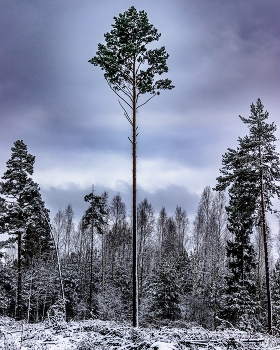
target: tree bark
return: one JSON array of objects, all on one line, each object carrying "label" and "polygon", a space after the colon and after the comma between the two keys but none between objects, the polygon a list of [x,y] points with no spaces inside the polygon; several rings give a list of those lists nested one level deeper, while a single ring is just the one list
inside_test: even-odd
[{"label": "tree bark", "polygon": [[136,183],[136,136],[137,138],[136,129],[137,129],[136,124],[136,80],[135,63],[134,61],[133,74],[133,106],[132,131],[133,135],[132,136],[132,149],[133,167],[132,172],[133,182],[132,186],[133,198],[133,218],[132,222],[133,240],[133,326],[138,328],[138,287],[137,264],[137,207],[136,196],[137,192]]},{"label": "tree bark", "polygon": [[20,232],[18,232],[18,270],[17,297],[17,301],[16,318],[17,320],[21,320],[22,318],[22,233]]},{"label": "tree bark", "polygon": [[104,304],[105,302],[105,284],[106,266],[106,232],[104,232],[102,236],[102,298]]},{"label": "tree bark", "polygon": [[267,301],[268,329],[269,334],[271,332],[272,324],[272,317],[271,302],[270,281],[270,275],[269,266],[268,255],[267,234],[266,227],[265,210],[264,201],[263,186],[262,171],[260,174],[260,180],[261,198],[261,202],[262,228],[264,244],[265,265],[266,283]]},{"label": "tree bark", "polygon": [[89,309],[91,313],[93,310],[93,282],[94,284],[93,277],[93,257],[94,239],[94,227],[93,208],[93,196],[94,190],[92,187],[92,194],[91,213],[92,214],[91,221],[91,238],[90,257],[90,286],[89,305]]},{"label": "tree bark", "polygon": [[263,236],[264,244],[264,248],[265,268],[266,282],[267,304],[267,316],[268,330],[269,334],[271,332],[272,324],[272,317],[271,302],[270,281],[269,263],[268,258],[267,234],[266,227],[265,209],[264,196],[263,181],[262,160],[261,144],[260,135],[259,137],[259,147],[258,151],[259,155],[260,177],[260,184],[261,206],[261,220]]}]

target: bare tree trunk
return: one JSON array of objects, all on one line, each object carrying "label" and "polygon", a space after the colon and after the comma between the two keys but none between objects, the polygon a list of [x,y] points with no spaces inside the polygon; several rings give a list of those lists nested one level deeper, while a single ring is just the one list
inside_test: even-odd
[{"label": "bare tree trunk", "polygon": [[[45,289],[44,300],[42,314],[42,319],[44,319],[46,306],[47,297],[47,293],[49,292],[50,281],[51,277],[51,272],[49,269],[48,279],[47,277],[47,283],[45,278],[44,280],[44,291]],[[53,256],[51,260],[52,262],[53,260]]]},{"label": "bare tree trunk", "polygon": [[17,291],[17,305],[16,318],[17,320],[21,320],[22,318],[22,233],[20,232],[18,232],[18,272]]},{"label": "bare tree trunk", "polygon": [[140,233],[140,237],[138,260],[138,270],[139,274],[138,287],[138,292],[139,296],[138,301],[139,305],[141,305],[142,298],[143,284],[144,262],[144,258],[145,240],[145,228],[141,227]]},{"label": "bare tree trunk", "polygon": [[[90,257],[89,255],[88,257],[89,252],[87,250],[85,256],[84,271],[84,300],[85,306],[86,304],[88,308],[88,296],[89,290],[88,275],[88,271],[87,269],[88,265],[88,261]],[[84,314],[84,319],[86,318],[88,309],[85,309]]]},{"label": "bare tree trunk", "polygon": [[[36,322],[39,322],[39,301],[41,293],[40,290],[42,288],[38,288],[36,300]],[[38,267],[39,271],[39,280],[43,279],[42,278],[42,274],[41,261]]]},{"label": "bare tree trunk", "polygon": [[102,294],[103,304],[105,301],[105,287],[106,269],[106,233],[103,233],[102,238]]},{"label": "bare tree trunk", "polygon": [[91,231],[91,238],[90,255],[90,285],[89,306],[90,312],[92,311],[92,307],[93,307],[92,303],[93,293],[93,255],[94,237],[93,221],[93,217],[92,216]]},{"label": "bare tree trunk", "polygon": [[135,63],[134,61],[133,74],[133,117],[132,130],[133,134],[132,145],[133,169],[132,171],[133,183],[132,187],[133,197],[133,219],[132,223],[133,229],[133,326],[138,328],[138,286],[137,263],[137,208],[137,204],[136,197],[137,193],[136,182],[136,136],[137,138],[136,129],[137,129],[136,124],[136,80]]},{"label": "bare tree trunk", "polygon": [[259,140],[259,150],[258,148],[259,155],[260,175],[260,179],[261,211],[261,218],[263,235],[264,247],[265,268],[266,282],[267,302],[268,330],[269,334],[271,332],[272,324],[272,317],[271,302],[270,281],[269,263],[268,258],[267,232],[266,227],[265,209],[264,196],[263,182],[262,161],[262,155],[260,143],[260,137]]},{"label": "bare tree trunk", "polygon": [[33,280],[34,266],[34,262],[32,258],[32,270],[31,272],[30,287],[29,291],[28,304],[27,321],[28,324],[29,322],[30,316],[31,300],[32,288]]},{"label": "bare tree trunk", "polygon": [[260,176],[261,197],[261,208],[262,222],[262,226],[264,245],[265,265],[266,284],[267,300],[267,306],[268,326],[268,330],[269,334],[271,332],[272,324],[272,317],[271,302],[270,281],[270,275],[269,266],[268,255],[267,234],[266,226],[265,211],[264,202],[263,185],[262,172]]}]

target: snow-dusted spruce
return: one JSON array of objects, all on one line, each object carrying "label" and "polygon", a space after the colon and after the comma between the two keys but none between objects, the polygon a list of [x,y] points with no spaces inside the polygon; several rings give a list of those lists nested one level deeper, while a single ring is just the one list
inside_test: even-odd
[{"label": "snow-dusted spruce", "polygon": [[41,196],[38,184],[34,182],[30,176],[33,174],[33,168],[36,157],[27,152],[27,147],[21,139],[13,143],[11,158],[6,163],[7,169],[2,177],[3,181],[0,184],[0,189],[1,201],[3,205],[1,219],[1,231],[14,236],[18,246],[18,273],[17,292],[16,315],[17,319],[22,319],[22,263],[24,262],[27,266],[31,266],[36,255],[48,252],[52,249],[51,239],[49,226],[47,220],[49,221],[49,212],[46,208]]},{"label": "snow-dusted spruce", "polygon": [[[170,79],[163,79],[155,80],[155,77],[169,71],[166,62],[169,56],[166,52],[164,47],[157,49],[147,49],[147,45],[154,41],[158,41],[161,35],[153,25],[149,23],[147,15],[143,10],[138,12],[133,5],[125,12],[118,17],[114,17],[115,23],[112,25],[113,29],[104,35],[106,44],[98,44],[98,50],[96,54],[89,62],[105,71],[104,76],[110,88],[116,93],[119,98],[119,102],[124,111],[125,116],[132,127],[132,142],[133,174],[132,188],[133,196],[132,225],[133,237],[133,325],[138,326],[138,287],[137,283],[138,279],[137,272],[137,212],[136,189],[136,144],[137,132],[136,115],[137,109],[144,105],[153,97],[160,94],[160,90],[170,89],[174,88]],[[150,94],[150,97],[141,101],[140,96]],[[133,114],[131,118],[125,108],[129,108]]]},{"label": "snow-dusted spruce", "polygon": [[242,225],[247,225],[248,230],[253,217],[254,224],[262,228],[264,246],[267,298],[267,319],[268,331],[271,332],[272,322],[272,318],[270,288],[270,276],[268,260],[267,233],[266,212],[272,210],[272,205],[271,200],[275,195],[280,199],[280,166],[279,153],[276,152],[276,147],[275,143],[277,140],[274,134],[276,130],[276,124],[267,124],[268,112],[264,108],[260,99],[258,99],[255,105],[251,104],[251,114],[248,118],[240,117],[243,122],[249,127],[249,134],[243,138],[238,138],[239,145],[237,151],[230,149],[223,157],[223,167],[221,170],[222,175],[216,179],[218,180],[217,190],[224,190],[226,187],[231,186],[231,197],[235,202],[235,209],[232,210],[232,218],[236,223],[236,229],[242,231],[242,227],[238,228],[238,221]]},{"label": "snow-dusted spruce", "polygon": [[180,301],[182,293],[181,290],[181,285],[178,270],[178,264],[174,261],[168,261],[164,258],[161,263],[158,263],[156,268],[153,272],[153,275],[149,284],[149,286],[151,297],[150,296],[149,314],[150,322],[156,321],[156,319],[178,320],[181,316]]},{"label": "snow-dusted spruce", "polygon": [[[229,166],[233,173],[231,186],[229,189],[229,203],[226,209],[228,216],[228,228],[233,238],[227,241],[227,253],[229,274],[226,278],[227,283],[225,299],[223,310],[220,315],[237,326],[245,321],[253,323],[254,314],[256,310],[255,299],[255,292],[256,288],[253,274],[256,266],[254,249],[250,241],[250,236],[253,232],[254,220],[254,214],[256,206],[255,185],[254,179],[248,171],[246,152],[241,147],[236,150],[229,149],[227,153],[223,156],[223,162],[224,168],[222,169],[223,175]],[[220,189],[225,178],[218,178],[219,184],[216,188]]]}]

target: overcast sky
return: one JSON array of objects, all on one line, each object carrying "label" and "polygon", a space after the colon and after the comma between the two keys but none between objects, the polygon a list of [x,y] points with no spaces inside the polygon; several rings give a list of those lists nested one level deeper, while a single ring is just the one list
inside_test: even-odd
[{"label": "overcast sky", "polygon": [[157,212],[164,206],[171,215],[178,204],[186,209],[190,219],[194,216],[201,193],[206,186],[214,187],[221,165],[221,159],[228,147],[236,148],[238,136],[244,136],[248,131],[237,115],[249,116],[251,103],[260,98],[270,115],[270,120],[280,127],[280,0],[160,0],[139,0],[133,2],[124,0],[1,0],[0,5],[0,115],[1,121],[0,174],[4,174],[14,141],[21,139],[27,144],[29,152],[36,156],[33,179],[40,185],[43,198],[53,217],[59,208],[72,202],[77,222],[87,206],[82,197],[90,192],[94,183],[97,195],[108,189],[111,198],[120,191],[129,212],[131,208],[131,147],[128,137],[131,133],[131,129],[118,103],[117,97],[109,88],[100,68],[87,63],[96,53],[98,43],[104,43],[104,33],[112,30],[113,18],[133,5],[139,10],[145,10],[151,22],[162,35],[156,46],[165,46],[170,56],[167,62],[170,71],[164,77],[172,79],[175,89],[163,92],[140,109],[137,116],[139,129],[138,146],[138,202],[147,197]]}]

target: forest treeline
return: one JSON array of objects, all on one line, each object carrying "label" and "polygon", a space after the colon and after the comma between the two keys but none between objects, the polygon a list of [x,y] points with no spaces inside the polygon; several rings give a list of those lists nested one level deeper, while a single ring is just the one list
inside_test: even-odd
[{"label": "forest treeline", "polygon": [[[280,193],[278,182],[280,177],[279,156],[274,147],[276,125],[267,123],[268,114],[258,98],[256,105],[251,104],[251,117],[241,119],[249,128],[249,134],[243,138],[239,138],[237,150],[230,149],[223,155],[222,166],[215,190],[208,186],[203,190],[193,222],[189,222],[188,215],[184,208],[177,206],[172,215],[168,215],[164,206],[157,215],[147,197],[137,205],[137,245],[139,321],[141,325],[160,324],[167,322],[193,322],[211,329],[232,326],[244,329],[276,331],[280,330],[280,260],[272,260],[272,238],[265,214],[272,209],[271,199]],[[55,312],[61,312],[67,320],[93,318],[108,320],[131,321],[133,313],[132,295],[133,291],[132,264],[132,219],[119,193],[109,199],[107,191],[99,195],[93,191],[83,198],[89,205],[78,225],[74,223],[75,214],[71,203],[65,209],[59,209],[52,221],[41,197],[39,186],[32,179],[35,157],[28,153],[27,147],[21,139],[14,143],[11,157],[7,162],[7,169],[0,184],[0,228],[2,233],[9,233],[10,238],[1,244],[3,253],[0,264],[0,314],[33,322],[41,321]]]},{"label": "forest treeline", "polygon": [[[209,328],[215,328],[226,320],[232,322],[227,303],[228,288],[227,279],[230,274],[228,267],[227,244],[232,238],[227,228],[226,200],[224,192],[215,192],[208,186],[203,191],[193,224],[189,222],[186,211],[177,205],[173,216],[168,215],[164,207],[156,217],[152,203],[145,199],[138,205],[138,238],[139,304],[140,323],[146,324],[164,320],[183,320],[197,323]],[[82,218],[78,226],[74,225],[74,211],[71,204],[57,212],[52,222],[52,230],[59,254],[66,305],[67,319],[83,319],[91,317],[109,320],[131,321],[132,311],[132,249],[131,217],[127,213],[127,208],[120,195],[115,195],[110,201],[106,192],[101,195],[106,211],[106,215],[100,234],[93,223]],[[22,316],[32,322],[38,322],[45,318],[50,307],[62,298],[56,253],[51,238],[48,247],[33,248],[32,252],[27,248],[35,242],[25,235],[22,253],[23,258],[22,277]],[[240,296],[240,316],[238,320],[238,327],[256,327],[260,329],[265,321],[265,281],[264,260],[260,230],[256,229],[251,237],[256,265],[245,278],[256,288],[244,305]],[[0,311],[2,315],[16,317],[17,289],[17,246],[11,238],[10,242],[5,242],[6,254],[1,263],[0,298]],[[271,262],[274,269],[272,284],[274,309],[280,304],[280,264],[278,260],[275,265]],[[280,322],[280,315],[275,311],[275,316]]]}]

